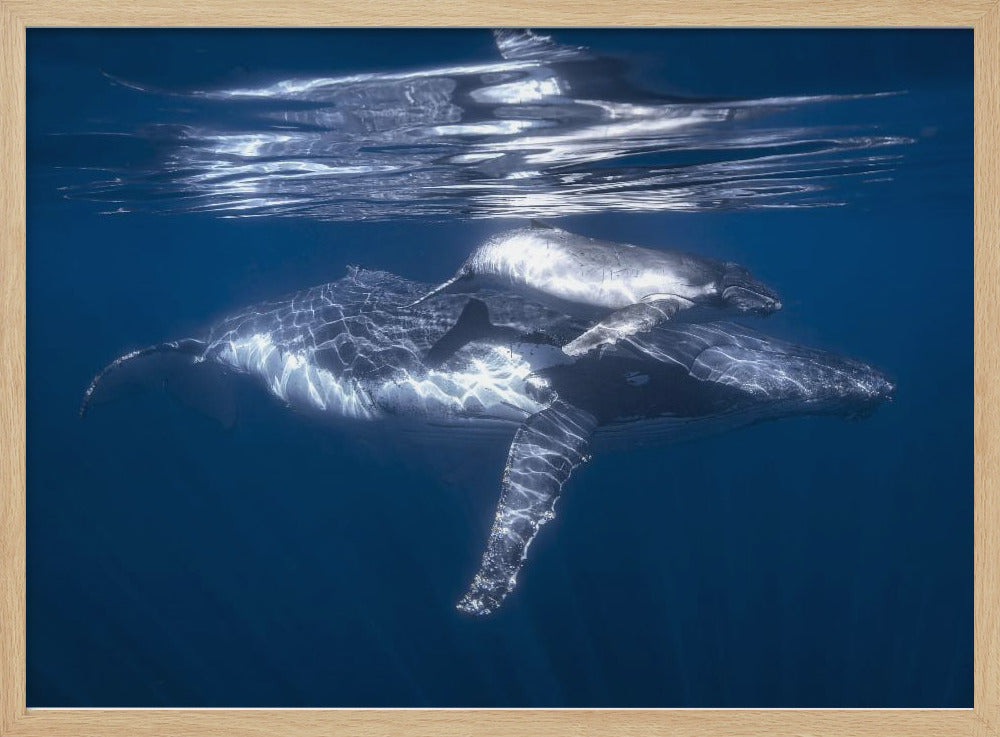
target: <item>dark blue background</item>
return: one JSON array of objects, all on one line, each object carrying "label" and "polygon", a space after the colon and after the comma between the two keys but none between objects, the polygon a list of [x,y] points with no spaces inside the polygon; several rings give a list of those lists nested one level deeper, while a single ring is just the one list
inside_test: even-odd
[{"label": "dark blue background", "polygon": [[230,309],[341,276],[351,262],[434,282],[452,271],[479,238],[511,222],[320,223],[300,220],[225,220],[196,215],[98,216],[99,205],[63,199],[58,188],[74,181],[47,144],[49,133],[89,130],[126,119],[156,101],[107,82],[100,70],[162,86],[200,88],[304,74],[388,70],[495,58],[486,31],[28,31],[28,706],[436,706],[967,707],[972,705],[973,402],[972,36],[970,31],[565,31],[557,39],[631,57],[645,86],[671,92],[743,96],[903,90],[884,125],[922,133],[894,182],[846,207],[816,210],[574,217],[559,224],[596,236],[680,247],[744,262],[781,292],[787,308],[763,326],[770,332],[863,358],[888,371],[899,384],[897,400],[862,422],[815,418],[789,419],[687,444],[600,454],[573,478],[555,521],[538,537],[516,593],[492,619],[469,619],[453,609],[479,558],[492,516],[505,447],[402,449],[390,437],[350,438],[303,421],[265,400],[251,403],[232,433],[156,395],[105,407],[82,423],[75,415],[83,390],[96,370],[126,349],[193,334]]}]

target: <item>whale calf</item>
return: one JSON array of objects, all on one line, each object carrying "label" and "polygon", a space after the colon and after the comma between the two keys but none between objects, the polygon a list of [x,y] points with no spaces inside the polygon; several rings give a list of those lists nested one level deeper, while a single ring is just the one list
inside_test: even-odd
[{"label": "whale calf", "polygon": [[742,313],[767,314],[782,308],[777,294],[738,264],[701,257],[693,254],[598,240],[569,232],[536,220],[528,226],[497,235],[475,250],[454,276],[417,300],[417,305],[442,293],[470,293],[486,287],[515,293],[552,306],[564,312],[600,321],[562,347],[568,355],[577,356],[644,331],[673,317],[678,311],[700,306]]},{"label": "whale calf", "polygon": [[[220,322],[203,336],[169,342],[125,354],[100,372],[85,392],[80,415],[118,395],[117,389],[140,376],[155,378],[157,384],[184,384],[187,377],[213,375],[209,399],[214,408],[226,410],[225,381],[242,374],[290,408],[340,421],[414,423],[444,431],[490,428],[511,437],[505,468],[500,472],[500,499],[479,568],[457,606],[464,612],[481,616],[495,611],[514,588],[530,543],[541,527],[553,518],[555,503],[574,469],[586,460],[592,448],[640,439],[664,442],[800,414],[864,415],[893,396],[894,387],[881,372],[864,363],[770,338],[735,324],[669,322],[626,337],[604,350],[571,358],[554,345],[529,338],[537,330],[556,337],[579,331],[579,322],[572,316],[517,295],[484,292],[471,308],[465,296],[443,294],[437,299],[410,306],[429,287],[383,272],[351,269],[346,278],[240,311]],[[424,361],[429,351],[462,317],[498,331],[493,338],[467,342],[435,366]]]}]

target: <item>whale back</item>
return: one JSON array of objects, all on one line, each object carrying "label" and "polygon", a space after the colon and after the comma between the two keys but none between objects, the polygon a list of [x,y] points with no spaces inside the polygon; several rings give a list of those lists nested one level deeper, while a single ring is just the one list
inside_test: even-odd
[{"label": "whale back", "polygon": [[344,378],[384,379],[395,371],[410,369],[420,364],[421,356],[459,314],[459,306],[443,299],[432,311],[425,310],[417,314],[400,309],[401,304],[417,294],[422,285],[382,272],[353,269],[342,279],[298,292],[276,300],[256,304],[226,318],[212,329],[206,353],[208,357],[245,368],[251,354],[272,349],[301,356],[307,361]]},{"label": "whale back", "polygon": [[[469,301],[465,295],[442,295],[431,303],[410,307],[411,303],[428,289],[428,285],[402,278],[386,272],[352,268],[344,278],[272,301],[256,304],[224,319],[211,330],[206,357],[215,358],[262,343],[303,355],[320,366],[339,375],[363,379],[384,379],[397,372],[424,369],[424,356],[457,321]],[[525,333],[543,330],[559,335],[572,333],[580,327],[567,316],[518,296],[486,293],[481,296],[494,323]]]},{"label": "whale back", "polygon": [[[427,286],[382,272],[353,269],[343,279],[245,309],[221,321],[211,332],[204,358],[257,378],[276,398],[298,408],[349,417],[368,418],[398,415],[433,417],[456,414],[463,417],[517,419],[536,407],[536,400],[530,396],[525,383],[531,362],[500,346],[474,344],[465,349],[463,365],[439,368],[428,364],[427,355],[457,321],[469,298],[461,295],[445,295],[426,304],[413,307],[411,303]],[[579,329],[568,317],[515,296],[486,294],[483,298],[498,325],[511,335],[550,328],[554,333],[572,333]]]},{"label": "whale back", "polygon": [[603,311],[623,308],[637,303],[650,294],[669,294],[692,300],[716,296],[717,283],[724,272],[724,265],[714,260],[668,249],[655,249],[587,237],[549,226],[534,225],[500,234],[490,239],[471,255],[448,290],[461,290],[464,280],[473,279],[477,286],[495,286],[553,306],[562,311],[591,317]]}]

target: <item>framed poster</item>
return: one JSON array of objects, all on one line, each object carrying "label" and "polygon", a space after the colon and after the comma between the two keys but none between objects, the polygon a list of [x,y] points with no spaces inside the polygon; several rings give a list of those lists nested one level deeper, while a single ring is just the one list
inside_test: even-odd
[{"label": "framed poster", "polygon": [[987,479],[996,461],[989,330],[995,303],[996,81],[996,4],[882,11],[872,6],[754,12],[662,6],[488,12],[443,8],[435,29],[407,8],[337,10],[303,4],[279,20],[265,7],[136,8],[129,16],[84,5],[4,4],[4,465],[3,734],[296,732],[315,733],[619,732],[906,733],[991,731],[996,723],[996,508]]}]

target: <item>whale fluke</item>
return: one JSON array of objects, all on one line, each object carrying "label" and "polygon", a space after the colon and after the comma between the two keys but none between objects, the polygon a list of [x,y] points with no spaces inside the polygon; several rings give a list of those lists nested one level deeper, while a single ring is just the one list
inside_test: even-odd
[{"label": "whale fluke", "polygon": [[227,428],[233,427],[236,416],[236,397],[225,368],[218,363],[200,361],[206,349],[205,341],[194,339],[184,339],[150,346],[130,352],[114,360],[98,373],[86,390],[79,411],[79,417],[85,418],[92,406],[113,401],[138,389],[164,388],[180,402],[212,418]]},{"label": "whale fluke", "polygon": [[[107,365],[94,377],[85,392],[79,410],[79,417],[84,418],[92,405],[114,400],[117,389],[124,387],[142,386],[149,383],[148,376],[152,373],[163,375],[164,364],[177,362],[190,364],[205,351],[205,342],[186,338],[185,340],[165,342],[129,352],[119,357]],[[153,372],[147,371],[153,364],[157,370]],[[112,376],[116,379],[113,383],[109,380]]]},{"label": "whale fluke", "polygon": [[502,479],[500,500],[481,564],[468,590],[457,605],[458,609],[469,614],[488,615],[497,609],[516,584],[516,577],[525,559],[528,547],[541,526],[554,518],[554,507],[562,488],[574,468],[587,460],[586,451],[590,437],[599,422],[591,413],[556,399],[550,406],[528,418],[517,430],[510,448],[506,467]]}]

